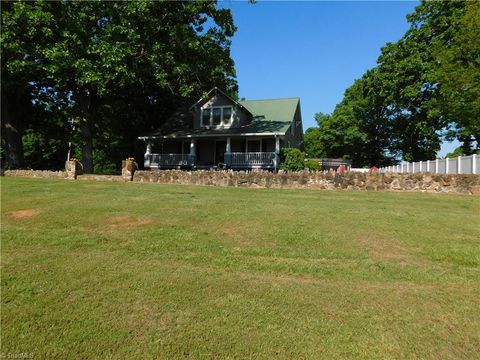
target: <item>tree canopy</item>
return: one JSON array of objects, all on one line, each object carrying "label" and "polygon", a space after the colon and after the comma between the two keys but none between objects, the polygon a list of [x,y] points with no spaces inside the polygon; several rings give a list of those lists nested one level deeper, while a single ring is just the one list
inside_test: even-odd
[{"label": "tree canopy", "polygon": [[[99,162],[119,163],[122,156],[135,152],[137,136],[154,128],[180,104],[197,98],[214,86],[221,87],[234,97],[237,92],[234,64],[230,56],[230,39],[236,30],[229,9],[218,9],[215,2],[186,1],[182,2],[109,2],[105,1],[77,2],[2,2],[2,32],[1,39],[2,61],[2,144],[6,167],[24,167],[24,143],[27,148],[27,161],[33,148],[45,148],[37,162],[48,161],[49,144],[54,145],[57,153],[64,147],[66,156],[66,139],[69,135],[68,121],[74,119],[80,132],[74,138],[80,147],[86,172],[93,172],[94,158]],[[51,160],[61,167],[61,158]],[[29,161],[29,167],[37,163]]]},{"label": "tree canopy", "polygon": [[333,113],[317,127],[307,130],[305,138],[307,153],[313,152],[315,156],[352,158],[354,166],[374,165],[381,166],[396,162],[400,159],[411,161],[434,159],[442,140],[456,138],[463,143],[463,153],[470,154],[479,146],[480,126],[480,51],[479,2],[435,2],[427,1],[421,3],[408,18],[411,27],[398,42],[386,44],[382,49],[375,68],[368,71],[350,87],[345,92],[344,98],[336,107]]}]

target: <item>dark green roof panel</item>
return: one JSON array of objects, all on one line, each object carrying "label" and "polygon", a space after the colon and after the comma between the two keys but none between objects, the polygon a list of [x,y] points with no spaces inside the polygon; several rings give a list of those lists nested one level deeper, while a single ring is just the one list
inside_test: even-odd
[{"label": "dark green roof panel", "polygon": [[286,134],[294,118],[297,107],[299,103],[299,98],[288,98],[284,99],[258,100],[247,100],[238,102],[249,111],[254,117],[250,123],[240,127],[221,129],[193,129],[193,114],[185,109],[181,109],[176,113],[166,122],[162,128],[148,135],[148,136],[173,137],[175,138],[203,136],[252,134],[273,133]]}]

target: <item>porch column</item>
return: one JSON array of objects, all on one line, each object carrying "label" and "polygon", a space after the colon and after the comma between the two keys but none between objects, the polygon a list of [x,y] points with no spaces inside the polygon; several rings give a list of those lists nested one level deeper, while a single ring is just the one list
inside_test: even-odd
[{"label": "porch column", "polygon": [[274,163],[275,171],[277,171],[279,167],[280,163],[280,140],[279,136],[275,136],[275,156]]},{"label": "porch column", "polygon": [[231,153],[231,138],[229,137],[227,137],[226,142],[226,153]]},{"label": "porch column", "polygon": [[144,168],[150,168],[151,166],[151,158],[152,144],[150,140],[148,140],[147,143],[146,147],[146,151],[144,155]]},{"label": "porch column", "polygon": [[190,166],[194,166],[196,162],[196,143],[195,139],[192,138],[190,142],[190,152],[188,158],[188,165]]},{"label": "porch column", "polygon": [[230,167],[232,162],[231,147],[231,138],[229,137],[227,137],[226,142],[226,151],[224,155],[224,162],[227,167]]}]

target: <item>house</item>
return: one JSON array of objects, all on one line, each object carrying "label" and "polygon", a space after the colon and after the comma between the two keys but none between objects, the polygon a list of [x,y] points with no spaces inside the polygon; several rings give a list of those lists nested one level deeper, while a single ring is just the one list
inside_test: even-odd
[{"label": "house", "polygon": [[280,150],[284,147],[303,148],[303,131],[299,98],[292,98],[265,100],[248,100],[236,101],[217,88],[213,88],[207,95],[188,108],[179,109],[160,129],[146,136],[139,137],[147,143],[144,164],[146,169],[159,168],[193,168],[204,169],[220,167],[235,169],[265,169],[278,170]]}]

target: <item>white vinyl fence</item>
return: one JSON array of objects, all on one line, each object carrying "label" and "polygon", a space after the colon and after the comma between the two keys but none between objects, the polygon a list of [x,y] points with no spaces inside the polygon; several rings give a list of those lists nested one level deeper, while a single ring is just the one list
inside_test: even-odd
[{"label": "white vinyl fence", "polygon": [[427,172],[441,174],[480,174],[480,159],[476,154],[468,156],[461,156],[454,158],[439,159],[409,163],[410,162],[402,162],[402,164],[379,168],[379,172],[384,172],[411,173]]}]

